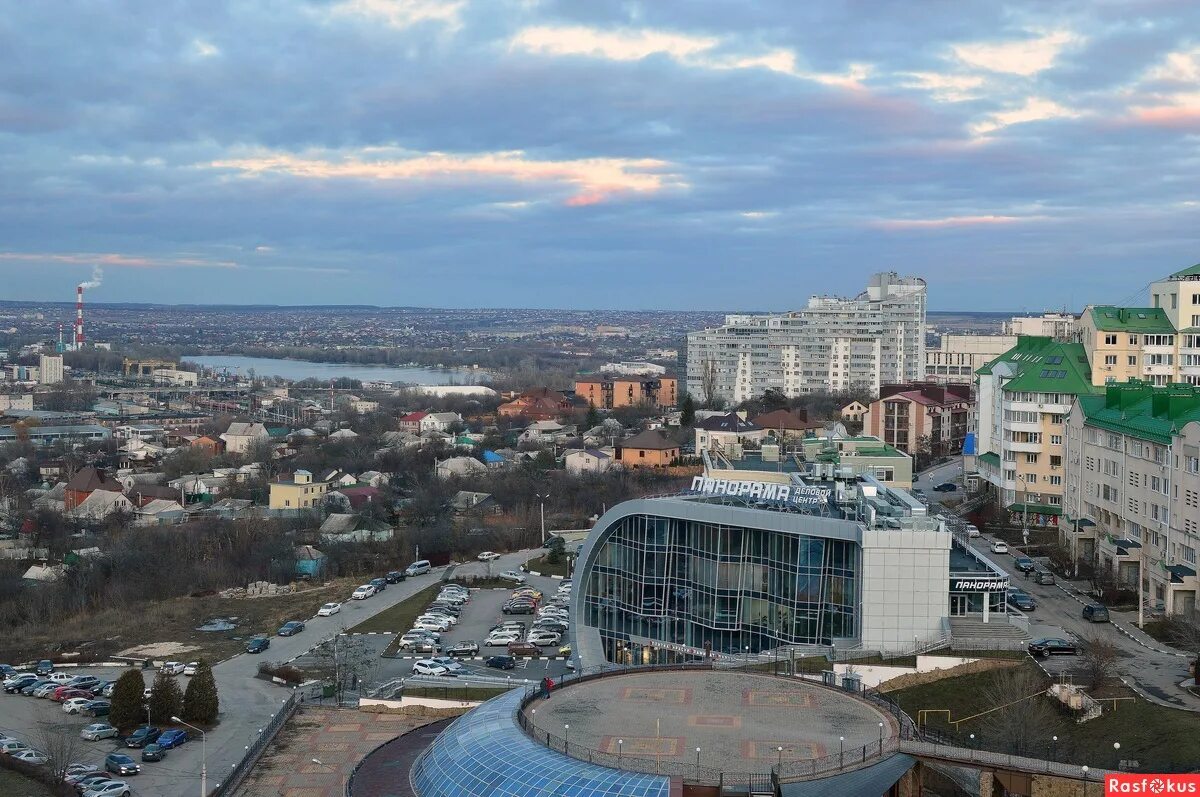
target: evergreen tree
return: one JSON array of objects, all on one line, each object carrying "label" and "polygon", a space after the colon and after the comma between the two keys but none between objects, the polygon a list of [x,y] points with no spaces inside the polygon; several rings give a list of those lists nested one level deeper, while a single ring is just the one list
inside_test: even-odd
[{"label": "evergreen tree", "polygon": [[696,407],[694,399],[689,394],[684,397],[681,407],[681,427],[689,427],[694,425],[696,414]]},{"label": "evergreen tree", "polygon": [[584,429],[587,430],[591,429],[599,425],[601,420],[598,412],[595,406],[589,405],[584,421]]},{"label": "evergreen tree", "polygon": [[564,558],[565,548],[565,541],[561,536],[555,535],[550,538],[548,552],[545,556],[545,561],[549,564],[558,564],[562,562]]},{"label": "evergreen tree", "polygon": [[136,669],[128,669],[120,676],[114,686],[110,704],[109,723],[124,731],[134,727],[145,720],[146,714],[143,705],[145,684],[141,670]]},{"label": "evergreen tree", "polygon": [[161,724],[169,723],[172,716],[178,716],[182,707],[182,693],[174,677],[160,671],[154,680],[149,701],[150,713],[152,721]]},{"label": "evergreen tree", "polygon": [[219,700],[217,688],[211,667],[206,661],[200,660],[195,674],[189,682],[183,696],[182,719],[188,722],[210,725],[216,722],[219,711]]}]

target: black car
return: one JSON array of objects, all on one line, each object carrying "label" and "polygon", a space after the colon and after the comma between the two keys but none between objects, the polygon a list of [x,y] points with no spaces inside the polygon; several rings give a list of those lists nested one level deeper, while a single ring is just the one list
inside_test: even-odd
[{"label": "black car", "polygon": [[1036,569],[1036,565],[1031,558],[1023,556],[1019,556],[1015,558],[1015,565],[1018,570],[1022,572],[1032,572]]},{"label": "black car", "polygon": [[34,673],[38,675],[48,675],[54,672],[54,665],[52,661],[48,660],[40,660],[35,667]]},{"label": "black car", "polygon": [[145,746],[142,751],[140,759],[144,762],[158,762],[165,759],[168,751],[157,744],[152,743]]},{"label": "black car", "polygon": [[487,667],[505,670],[510,670],[516,667],[516,660],[513,656],[499,655],[497,656],[492,656],[486,659],[485,663]]},{"label": "black car", "polygon": [[1109,622],[1110,618],[1108,608],[1101,604],[1095,603],[1084,606],[1082,613],[1082,617],[1091,622]]},{"label": "black car", "polygon": [[957,491],[958,487],[956,483],[952,482],[944,482],[933,487],[932,490],[940,492],[952,492]]},{"label": "black car", "polygon": [[126,737],[125,742],[126,746],[130,748],[141,748],[148,744],[155,742],[162,733],[161,729],[151,726],[139,726],[133,733]]},{"label": "black car", "polygon": [[390,584],[401,582],[406,580],[406,575],[401,571],[390,571],[384,577],[386,582]]},{"label": "black car", "polygon": [[388,583],[385,578],[376,578],[370,580],[368,583],[374,587],[378,593],[385,590]]},{"label": "black car", "polygon": [[30,696],[38,689],[45,685],[57,683],[48,679],[39,679],[25,685],[19,690],[22,695]]},{"label": "black car", "polygon": [[1034,611],[1037,607],[1037,603],[1026,593],[1019,591],[1010,591],[1007,596],[1007,603],[1022,611]]},{"label": "black car", "polygon": [[501,607],[504,614],[520,614],[531,615],[535,613],[536,609],[536,604],[532,602],[508,602]]},{"label": "black car", "polygon": [[41,680],[36,675],[30,674],[26,674],[10,679],[4,686],[4,691],[11,694],[19,691],[30,684]]},{"label": "black car", "polygon": [[269,648],[270,644],[269,640],[265,637],[257,637],[250,640],[245,649],[247,653],[254,654],[262,653]]},{"label": "black car", "polygon": [[122,776],[138,774],[141,768],[130,756],[122,753],[113,753],[106,756],[105,761],[105,767],[106,771]]},{"label": "black car", "polygon": [[306,625],[300,621],[290,621],[281,626],[277,633],[281,637],[291,636],[304,630]]},{"label": "black car", "polygon": [[445,655],[454,657],[463,656],[473,656],[478,654],[480,650],[478,643],[468,640],[455,643],[445,650]]},{"label": "black car", "polygon": [[1029,643],[1028,650],[1031,655],[1044,658],[1053,655],[1074,655],[1078,653],[1078,649],[1076,645],[1064,639],[1058,638],[1042,638]]},{"label": "black car", "polygon": [[0,664],[0,677],[5,679],[15,677],[18,673],[18,671],[10,665],[6,664]]}]

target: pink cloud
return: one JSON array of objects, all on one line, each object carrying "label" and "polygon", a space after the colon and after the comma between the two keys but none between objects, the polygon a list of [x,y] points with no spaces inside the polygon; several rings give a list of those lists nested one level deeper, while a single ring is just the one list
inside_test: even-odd
[{"label": "pink cloud", "polygon": [[46,264],[80,265],[146,269],[191,267],[200,268],[239,269],[240,265],[232,261],[220,261],[189,257],[163,257],[130,255],[115,253],[42,253],[0,252],[0,261]]},{"label": "pink cloud", "polygon": [[1045,217],[1036,216],[981,215],[973,216],[957,216],[927,219],[885,219],[873,221],[869,225],[880,229],[891,230],[946,229],[999,225],[1041,220]]}]

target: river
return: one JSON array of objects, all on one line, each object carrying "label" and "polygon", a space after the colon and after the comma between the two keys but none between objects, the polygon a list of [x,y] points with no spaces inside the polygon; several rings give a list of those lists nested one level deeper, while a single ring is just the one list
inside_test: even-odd
[{"label": "river", "polygon": [[466,369],[443,369],[362,364],[314,362],[299,360],[252,357],[232,355],[185,356],[184,361],[215,369],[226,368],[246,376],[251,368],[256,376],[267,377],[275,376],[294,381],[312,378],[323,381],[340,378],[368,381],[398,382],[416,385],[477,384],[486,383],[487,371]]}]

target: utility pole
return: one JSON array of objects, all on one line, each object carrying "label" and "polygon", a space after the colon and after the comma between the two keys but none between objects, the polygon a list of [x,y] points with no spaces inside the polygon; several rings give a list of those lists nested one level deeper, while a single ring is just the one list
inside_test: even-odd
[{"label": "utility pole", "polygon": [[546,541],[546,534],[544,508],[545,502],[551,497],[550,494],[543,495],[537,494],[536,496],[540,503],[540,512],[541,540],[544,548]]}]

